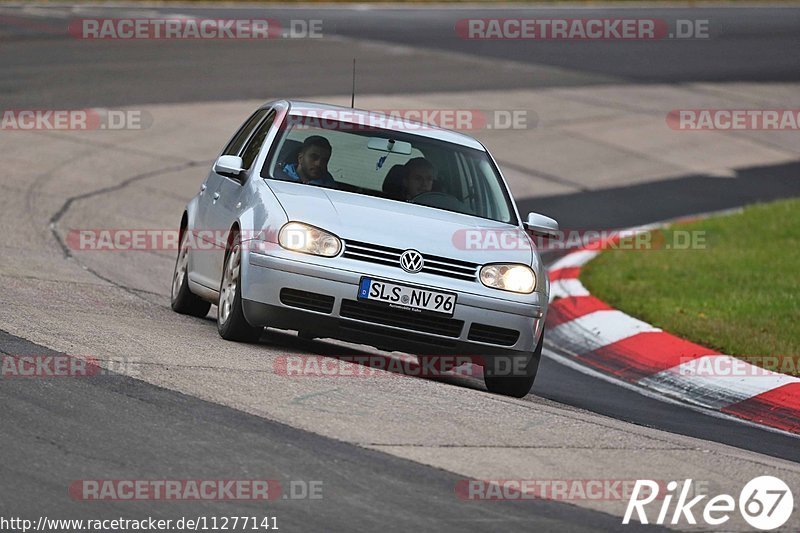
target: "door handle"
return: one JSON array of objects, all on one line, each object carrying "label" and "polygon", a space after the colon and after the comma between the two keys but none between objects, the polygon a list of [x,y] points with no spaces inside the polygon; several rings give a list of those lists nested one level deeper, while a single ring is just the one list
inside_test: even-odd
[{"label": "door handle", "polygon": [[214,192],[216,193],[213,193],[212,198],[215,200],[219,199],[220,195],[218,192]]},{"label": "door handle", "polygon": [[208,186],[204,183],[203,183],[200,188],[200,195],[204,195],[203,194]]}]

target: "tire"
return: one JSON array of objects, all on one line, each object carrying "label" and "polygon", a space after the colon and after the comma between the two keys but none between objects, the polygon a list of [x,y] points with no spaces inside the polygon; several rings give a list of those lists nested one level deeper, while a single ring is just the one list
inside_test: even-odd
[{"label": "tire", "polygon": [[263,331],[263,327],[253,327],[247,322],[242,309],[240,277],[241,279],[241,247],[238,234],[233,236],[233,241],[226,252],[219,293],[218,308],[218,318],[217,323],[220,336],[226,340],[241,342],[256,342],[260,337]]},{"label": "tire", "polygon": [[[544,335],[544,331],[536,348],[529,358],[524,370],[524,376],[493,375],[492,369],[487,366],[484,369],[484,381],[489,392],[497,394],[519,398],[526,396],[531,390],[535,380],[541,356]],[[528,357],[526,356],[511,356],[514,357]]]},{"label": "tire", "polygon": [[191,292],[188,286],[188,249],[187,242],[188,229],[185,229],[181,240],[181,244],[179,248],[173,275],[171,291],[171,308],[178,313],[198,317],[204,317],[208,314],[211,304]]}]

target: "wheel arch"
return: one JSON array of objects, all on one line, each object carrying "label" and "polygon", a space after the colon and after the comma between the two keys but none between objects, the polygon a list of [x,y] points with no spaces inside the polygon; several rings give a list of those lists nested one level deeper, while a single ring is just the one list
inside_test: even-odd
[{"label": "wheel arch", "polygon": [[188,220],[189,222],[188,211],[184,210],[182,215],[180,224],[179,229],[178,243],[180,244],[184,234],[188,227]]}]

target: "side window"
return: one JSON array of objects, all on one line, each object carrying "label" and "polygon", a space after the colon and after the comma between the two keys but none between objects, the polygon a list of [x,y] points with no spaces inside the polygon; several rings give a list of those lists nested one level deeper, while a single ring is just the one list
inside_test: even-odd
[{"label": "side window", "polygon": [[248,142],[241,156],[243,160],[243,168],[248,169],[252,166],[274,121],[276,113],[270,109],[268,114],[258,127]]},{"label": "side window", "polygon": [[257,125],[270,110],[265,109],[259,109],[248,119],[225,148],[222,155],[231,155],[238,156],[245,143]]}]

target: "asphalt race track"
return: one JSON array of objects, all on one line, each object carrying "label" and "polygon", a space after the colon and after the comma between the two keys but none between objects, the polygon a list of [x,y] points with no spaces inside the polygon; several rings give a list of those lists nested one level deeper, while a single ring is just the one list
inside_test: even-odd
[{"label": "asphalt race track", "polygon": [[[141,131],[0,131],[4,194],[0,199],[0,354],[9,355],[80,354],[135,363],[94,379],[0,379],[1,516],[79,518],[275,515],[282,530],[374,531],[631,530],[638,526],[620,524],[625,500],[471,502],[457,497],[458,479],[702,479],[713,493],[735,493],[755,475],[775,475],[800,490],[800,442],[795,438],[653,398],[545,356],[532,393],[520,401],[488,394],[479,378],[457,377],[440,381],[397,375],[354,379],[294,378],[275,373],[275,359],[283,355],[337,355],[369,349],[268,330],[257,345],[229,344],[218,337],[212,311],[204,320],[173,314],[168,305],[174,252],[76,252],[64,243],[71,228],[173,228],[185,203],[195,192],[221,145],[258,102],[280,97],[305,97],[349,104],[352,58],[358,58],[357,105],[373,108],[452,107],[533,110],[536,122],[523,132],[472,131],[489,146],[507,175],[521,212],[536,211],[555,217],[565,228],[620,228],[800,195],[800,139],[797,132],[702,133],[702,139],[682,132],[663,144],[665,110],[683,107],[800,107],[800,9],[794,7],[606,9],[544,8],[302,8],[116,7],[0,6],[0,99],[3,109],[125,108],[143,112],[153,124]],[[710,20],[709,39],[622,42],[468,41],[455,36],[455,22],[466,17],[636,17]],[[68,21],[83,17],[130,17],[139,15],[229,18],[321,19],[323,38],[258,41],[86,41],[68,35]],[[319,479],[324,497],[257,502],[89,502],[71,499],[67,487],[79,479],[257,479],[279,479],[282,487]],[[749,530],[745,522],[733,520],[729,530]],[[545,354],[559,354],[559,346],[546,344]]]}]

